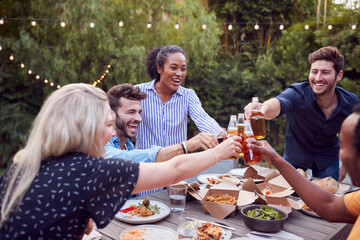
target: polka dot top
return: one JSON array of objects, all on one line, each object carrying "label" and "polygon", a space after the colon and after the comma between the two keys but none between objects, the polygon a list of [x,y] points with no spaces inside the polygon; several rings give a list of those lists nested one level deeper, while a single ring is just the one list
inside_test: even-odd
[{"label": "polka dot top", "polygon": [[[10,219],[0,228],[0,239],[81,239],[88,222],[91,217],[100,229],[105,227],[114,217],[129,197],[137,182],[139,171],[139,163],[124,160],[95,158],[85,154],[79,153],[72,153],[56,158],[50,158],[42,162],[40,169],[33,182],[24,197],[18,210],[10,215]],[[2,204],[6,189],[6,185],[13,168],[11,168],[0,178],[0,202]]]}]

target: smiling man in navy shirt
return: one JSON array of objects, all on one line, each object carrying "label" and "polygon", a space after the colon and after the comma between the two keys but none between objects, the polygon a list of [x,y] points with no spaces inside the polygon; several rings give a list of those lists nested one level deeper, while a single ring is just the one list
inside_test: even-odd
[{"label": "smiling man in navy shirt", "polygon": [[[342,79],[344,59],[336,47],[328,46],[317,50],[309,55],[308,60],[311,65],[308,82],[296,83],[289,86],[280,94],[276,97],[268,100],[263,103],[261,109],[264,114],[265,119],[272,119],[280,116],[286,114],[287,125],[286,134],[284,159],[291,163],[295,168],[312,169],[313,176],[321,178],[331,176],[338,181],[339,177],[339,146],[337,134],[344,119],[351,114],[353,106],[360,102],[359,98],[355,95],[335,85]],[[251,106],[249,103],[245,108],[245,113],[248,118],[251,112]],[[340,180],[345,176],[342,173]]]}]

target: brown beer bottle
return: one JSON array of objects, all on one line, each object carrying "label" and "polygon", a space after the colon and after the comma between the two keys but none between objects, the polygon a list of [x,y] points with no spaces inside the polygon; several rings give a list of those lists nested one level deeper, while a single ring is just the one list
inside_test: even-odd
[{"label": "brown beer bottle", "polygon": [[255,139],[264,139],[266,136],[265,120],[262,111],[261,113],[260,105],[258,99],[258,97],[253,97],[252,100],[252,107],[250,119],[251,125],[254,135]]},{"label": "brown beer bottle", "polygon": [[254,140],[254,135],[249,121],[247,120],[245,120],[245,131],[243,144],[244,162],[246,165],[250,165],[259,164],[261,161],[261,156],[260,152],[252,150],[247,147],[248,143],[256,142],[255,138]]}]

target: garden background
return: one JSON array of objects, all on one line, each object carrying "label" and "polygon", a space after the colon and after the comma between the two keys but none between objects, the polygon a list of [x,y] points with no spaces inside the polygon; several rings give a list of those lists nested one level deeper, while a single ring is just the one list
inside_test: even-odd
[{"label": "garden background", "polygon": [[[30,129],[32,121],[38,112],[45,98],[58,87],[71,83],[81,82],[93,84],[106,91],[114,85],[127,82],[134,84],[150,81],[145,68],[145,56],[152,48],[163,45],[175,44],[181,46],[188,54],[188,71],[183,86],[194,89],[202,102],[204,109],[224,127],[228,125],[229,115],[240,113],[253,96],[258,96],[261,102],[275,96],[291,83],[308,81],[309,64],[307,60],[308,54],[321,47],[329,45],[336,46],[345,57],[344,78],[338,85],[360,96],[360,29],[359,1],[349,1],[335,2],[328,0],[139,0],[126,1],[122,0],[34,0],[30,1],[16,0],[1,0],[0,8],[0,168],[6,168],[11,162],[13,154],[24,145]],[[279,153],[283,152],[286,123],[284,116],[266,123],[267,131],[267,139]],[[198,131],[195,125],[190,121],[188,137],[194,136]]]}]

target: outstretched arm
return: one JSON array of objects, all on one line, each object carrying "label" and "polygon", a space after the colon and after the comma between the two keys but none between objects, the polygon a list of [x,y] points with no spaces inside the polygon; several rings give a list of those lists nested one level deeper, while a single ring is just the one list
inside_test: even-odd
[{"label": "outstretched arm", "polygon": [[[270,120],[275,118],[280,114],[281,108],[280,101],[276,98],[272,98],[261,104],[260,102],[261,109],[260,109],[263,114],[265,119]],[[246,119],[249,119],[251,114],[251,104],[253,103],[249,103],[244,109],[244,114],[245,112]]]},{"label": "outstretched arm", "polygon": [[202,152],[196,153],[179,155],[167,161],[159,163],[140,163],[140,170],[138,180],[133,193],[136,193],[151,189],[163,187],[180,181],[189,178],[212,166],[221,160],[226,159],[232,156],[238,156],[241,151],[241,137],[235,136],[225,141],[214,148]]},{"label": "outstretched arm", "polygon": [[319,187],[305,178],[289,163],[282,158],[270,145],[267,141],[263,140],[264,141],[259,141],[254,144],[248,145],[251,149],[261,152],[262,157],[270,164],[275,166],[294,189],[296,192],[308,206],[323,218],[329,221],[351,222],[352,223],[356,221],[356,217],[349,213],[344,204],[344,197],[339,197]]},{"label": "outstretched arm", "polygon": [[[216,138],[213,134],[201,132],[192,138],[186,141],[185,142],[185,146],[188,152],[192,152],[200,148],[204,149],[205,150],[213,148],[218,145],[218,142]],[[184,153],[183,147],[182,147],[181,143],[161,148],[157,155],[156,160],[156,162],[162,162],[170,159],[176,156]]]}]

